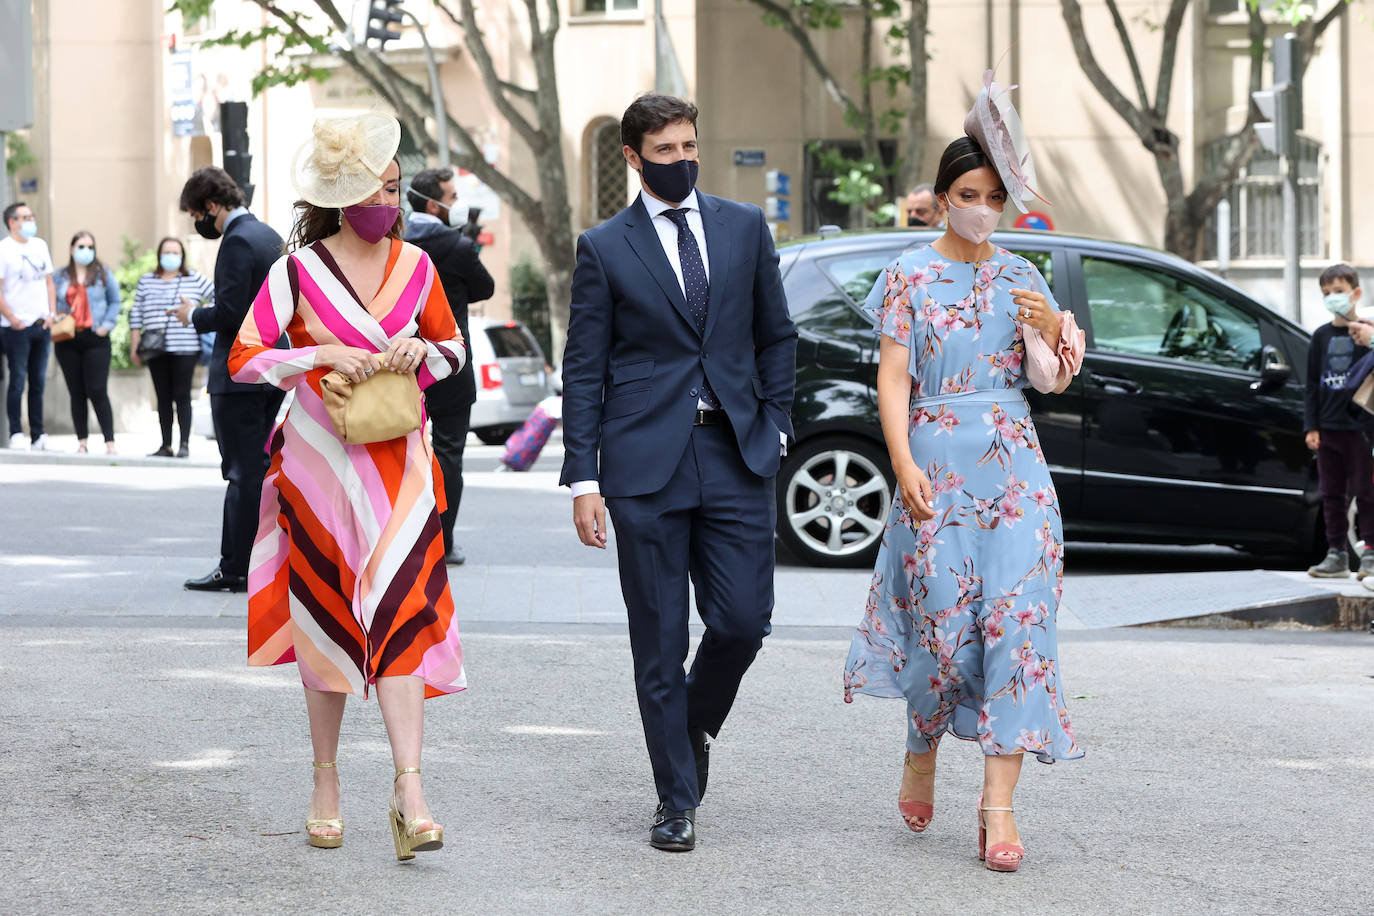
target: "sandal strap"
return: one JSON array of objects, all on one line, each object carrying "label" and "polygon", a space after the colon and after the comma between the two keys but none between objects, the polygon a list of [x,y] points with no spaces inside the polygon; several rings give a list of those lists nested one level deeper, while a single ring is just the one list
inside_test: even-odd
[{"label": "sandal strap", "polygon": [[916,767],[911,761],[910,752],[907,752],[904,761],[906,767],[919,775],[932,775],[936,772],[934,768],[928,770],[922,770]]},{"label": "sandal strap", "polygon": [[1011,807],[985,806],[979,810],[986,811],[999,811],[1012,812],[1015,810]]},{"label": "sandal strap", "polygon": [[312,766],[315,768],[336,768],[338,762],[334,761],[324,762],[316,761],[312,761]]},{"label": "sandal strap", "polygon": [[307,819],[306,824],[307,830],[320,827],[330,827],[343,830],[343,821],[341,817],[336,818],[317,818]]},{"label": "sandal strap", "polygon": [[401,776],[409,773],[413,773],[419,775],[421,772],[420,768],[416,767],[409,767],[398,770],[393,781],[396,782]]}]

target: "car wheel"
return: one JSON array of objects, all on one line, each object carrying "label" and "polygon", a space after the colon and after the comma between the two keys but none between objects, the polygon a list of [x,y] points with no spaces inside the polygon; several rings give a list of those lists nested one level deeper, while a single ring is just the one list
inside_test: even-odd
[{"label": "car wheel", "polygon": [[778,534],[791,552],[809,565],[831,567],[871,567],[878,551],[891,505],[895,482],[885,454],[874,442],[856,437],[827,436],[803,442],[784,459],[777,484]]},{"label": "car wheel", "polygon": [[487,427],[473,430],[482,443],[488,445],[503,445],[517,427],[500,426],[498,427]]}]

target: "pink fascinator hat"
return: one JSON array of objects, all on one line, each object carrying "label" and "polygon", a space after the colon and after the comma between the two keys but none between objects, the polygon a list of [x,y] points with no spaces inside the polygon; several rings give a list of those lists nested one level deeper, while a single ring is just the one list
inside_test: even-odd
[{"label": "pink fascinator hat", "polygon": [[1035,197],[1048,205],[1048,201],[1035,190],[1036,178],[1029,148],[1019,117],[1010,99],[1010,93],[1016,86],[1002,87],[993,80],[994,70],[990,69],[984,72],[984,85],[964,122],[964,132],[978,144],[997,170],[1009,197],[1021,212],[1029,212],[1026,203]]}]

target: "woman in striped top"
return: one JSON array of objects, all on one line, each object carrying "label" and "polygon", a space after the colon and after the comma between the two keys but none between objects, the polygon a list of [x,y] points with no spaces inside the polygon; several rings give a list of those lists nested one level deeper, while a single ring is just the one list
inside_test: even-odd
[{"label": "woman in striped top", "polygon": [[[158,249],[158,267],[140,278],[129,320],[131,361],[136,365],[147,364],[156,394],[162,441],[161,447],[152,456],[171,457],[172,410],[175,403],[180,440],[176,457],[189,458],[192,376],[200,355],[200,340],[193,327],[184,327],[170,312],[187,301],[194,307],[213,298],[213,284],[207,277],[187,267],[183,243],[172,236],[161,240]],[[140,352],[144,329],[163,332],[165,341],[160,350]]]}]

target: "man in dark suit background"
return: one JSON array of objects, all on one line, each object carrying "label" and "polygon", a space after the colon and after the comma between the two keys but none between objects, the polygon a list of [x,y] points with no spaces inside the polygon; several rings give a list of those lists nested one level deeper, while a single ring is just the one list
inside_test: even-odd
[{"label": "man in dark suit background", "polygon": [[[789,317],[773,244],[761,209],[697,192],[697,108],[668,96],[644,95],[627,108],[620,125],[624,157],[640,174],[643,190],[632,206],[579,238],[563,373],[565,458],[561,482],[573,488],[575,526],[584,545],[606,547],[606,510],[615,521],[621,584],[627,611],[639,706],[659,800],[649,838],[655,848],[680,851],[695,848],[695,810],[706,787],[709,745],[726,719],[742,678],[770,630],[774,575],[775,475],[792,430],[789,416],[795,385],[796,330]],[[689,673],[683,674],[689,643],[688,576],[706,629]]]},{"label": "man in dark suit background", "polygon": [[457,229],[466,222],[466,208],[458,209],[453,170],[428,168],[415,174],[406,195],[414,213],[407,219],[405,240],[423,249],[434,264],[451,309],[470,354],[461,372],[431,385],[424,393],[431,424],[432,445],[443,476],[447,508],[440,515],[448,564],[461,565],[466,561],[462,549],[455,543],[453,533],[463,490],[462,463],[472,407],[476,399],[475,378],[470,349],[469,303],[488,299],[494,294],[494,280],[481,262],[475,242]]},{"label": "man in dark suit background", "polygon": [[196,308],[187,300],[174,312],[183,324],[193,324],[197,333],[216,333],[207,377],[213,424],[222,459],[222,475],[227,482],[223,512],[221,556],[218,566],[205,576],[184,582],[189,590],[246,592],[249,561],[259,519],[261,486],[268,464],[266,443],[285,393],[270,385],[232,382],[227,366],[228,352],[272,264],[284,253],[281,235],[249,213],[241,190],[227,172],[214,166],[197,170],[182,187],[180,209],[192,216],[198,234],[208,239],[221,239],[214,272],[215,303]]}]

